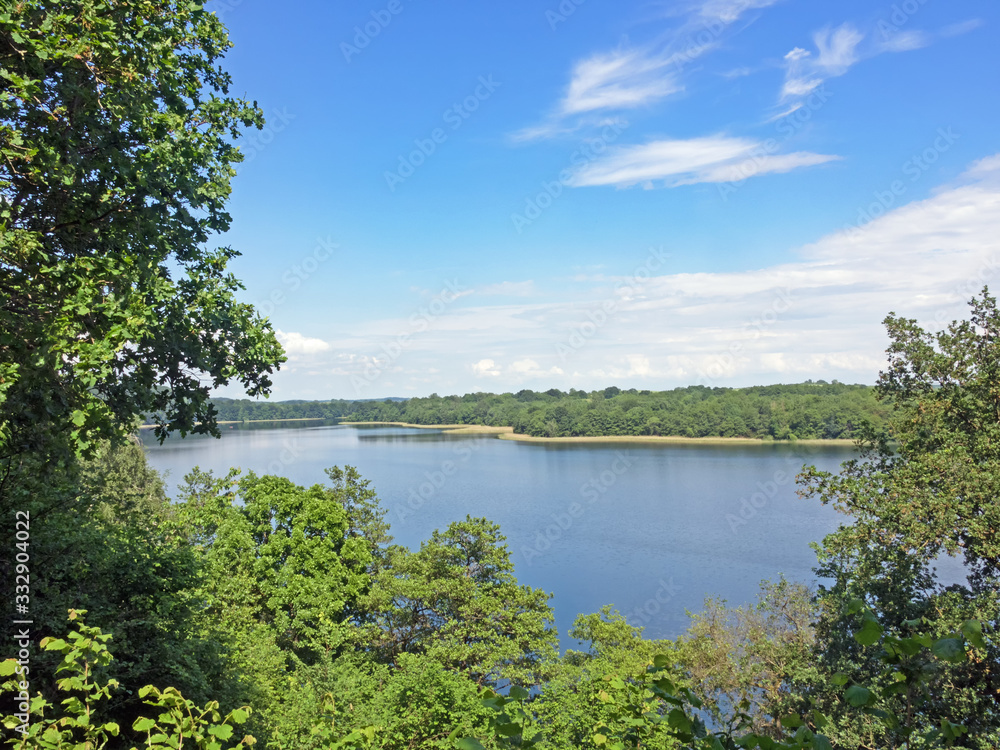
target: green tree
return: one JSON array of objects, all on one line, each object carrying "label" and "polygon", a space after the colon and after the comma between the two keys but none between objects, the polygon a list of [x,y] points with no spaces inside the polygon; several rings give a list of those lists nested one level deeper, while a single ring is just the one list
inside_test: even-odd
[{"label": "green tree", "polygon": [[426,654],[450,669],[464,673],[481,685],[509,680],[522,684],[536,684],[545,663],[554,658],[556,637],[548,593],[517,584],[509,552],[497,524],[481,518],[467,517],[465,521],[453,523],[443,532],[438,531],[414,553],[403,547],[390,547],[387,565],[374,578],[371,592],[361,603],[373,623],[366,635],[381,661],[396,664],[404,653]]},{"label": "green tree", "polygon": [[[848,635],[859,623],[860,615],[845,605],[862,599],[884,631],[907,633],[924,620],[932,635],[945,636],[972,618],[982,623],[987,633],[995,633],[1000,620],[1000,467],[1000,315],[995,298],[986,291],[970,302],[971,319],[954,322],[938,334],[923,330],[916,321],[890,315],[884,320],[891,340],[888,367],[880,376],[875,393],[891,410],[886,429],[867,429],[861,442],[861,457],[845,464],[839,476],[811,469],[803,475],[803,494],[833,504],[853,520],[823,541],[819,573],[832,581],[820,591],[830,614],[818,627],[823,665],[830,672],[844,672],[859,680],[878,673],[878,644],[859,643]],[[921,709],[920,719],[931,726],[958,713],[968,719],[971,747],[992,749],[1000,740],[1000,657],[994,645],[973,659],[937,670],[930,680],[932,700]],[[876,723],[863,733],[845,730],[845,746],[894,746],[893,730]],[[960,558],[968,575],[966,580],[940,581],[935,573],[936,562],[944,553]]]},{"label": "green tree", "polygon": [[211,235],[227,231],[231,220],[225,209],[235,165],[242,158],[234,142],[244,127],[263,125],[256,105],[227,95],[231,79],[217,64],[230,45],[223,25],[197,1],[164,5],[143,0],[27,0],[5,4],[0,15],[0,348],[0,458],[55,445],[55,438],[65,435],[74,451],[89,451],[97,438],[119,436],[142,413],[156,413],[160,436],[170,430],[215,432],[214,410],[208,398],[210,388],[238,380],[252,396],[269,392],[269,375],[283,359],[269,324],[234,297],[241,284],[225,270],[233,249],[206,250]]}]

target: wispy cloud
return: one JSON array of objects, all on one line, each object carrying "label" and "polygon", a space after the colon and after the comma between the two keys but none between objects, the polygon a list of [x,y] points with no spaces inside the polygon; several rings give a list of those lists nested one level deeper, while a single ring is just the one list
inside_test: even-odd
[{"label": "wispy cloud", "polygon": [[816,53],[797,47],[785,55],[786,67],[786,78],[781,94],[782,102],[807,96],[829,78],[843,75],[859,60],[858,47],[865,36],[850,24],[845,24],[835,29],[828,28],[815,33],[814,38]]},{"label": "wispy cloud", "polygon": [[668,187],[704,183],[733,182],[762,174],[787,172],[798,168],[820,164],[835,160],[841,157],[805,152],[782,154],[768,153],[764,144],[754,140],[717,135],[684,140],[661,140],[642,145],[623,147],[611,150],[602,158],[584,166],[576,172],[570,184],[576,187],[608,185],[627,187],[639,184],[650,187],[661,181]]},{"label": "wispy cloud", "polygon": [[933,40],[931,35],[925,32],[917,30],[902,31],[892,36],[881,44],[880,49],[887,52],[902,52],[916,50],[929,46]]},{"label": "wispy cloud", "polygon": [[734,23],[750,10],[766,8],[776,4],[782,0],[704,0],[696,5],[695,15],[709,22],[715,21],[727,24]]},{"label": "wispy cloud", "polygon": [[684,68],[720,45],[730,28],[750,11],[769,7],[782,0],[703,0],[684,6],[680,11],[681,20],[662,32],[656,42],[645,46],[626,46],[615,50],[595,53],[573,65],[565,94],[542,123],[526,127],[512,134],[511,141],[518,142],[537,140],[575,132],[594,123],[586,118],[597,113],[627,110],[651,105],[685,90],[682,78]]},{"label": "wispy cloud", "polygon": [[682,90],[674,75],[663,70],[672,63],[669,58],[664,59],[636,50],[625,50],[595,56],[581,62],[575,66],[567,94],[560,105],[560,112],[567,115],[578,114],[597,110],[633,108],[647,104]]},{"label": "wispy cloud", "polygon": [[781,104],[792,102],[792,110],[798,108],[800,102],[828,79],[844,75],[858,62],[886,53],[908,52],[928,47],[938,39],[963,34],[978,28],[982,23],[977,18],[944,28],[936,33],[915,29],[897,29],[891,34],[886,33],[867,35],[851,24],[846,23],[834,28],[828,27],[814,33],[814,52],[797,46],[784,57],[786,74],[780,97]]}]

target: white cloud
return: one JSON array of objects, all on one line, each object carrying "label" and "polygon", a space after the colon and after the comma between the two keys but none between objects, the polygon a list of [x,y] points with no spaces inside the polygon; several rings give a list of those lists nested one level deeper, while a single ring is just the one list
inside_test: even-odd
[{"label": "white cloud", "polygon": [[858,47],[865,36],[850,24],[845,24],[835,29],[825,28],[813,35],[817,51],[815,55],[801,47],[796,47],[785,56],[786,66],[786,78],[782,91],[782,101],[806,96],[829,78],[843,75],[859,60]]},{"label": "white cloud", "polygon": [[797,46],[785,56],[786,75],[780,99],[784,103],[796,101],[807,96],[828,79],[844,75],[858,62],[885,53],[907,52],[927,47],[937,39],[967,33],[982,24],[978,19],[950,26],[936,33],[913,29],[898,29],[887,35],[885,31],[869,37],[848,22],[836,28],[826,28],[814,33],[815,54]]},{"label": "white cloud", "polygon": [[841,75],[859,60],[857,48],[865,36],[849,24],[845,24],[835,29],[825,29],[815,34],[814,39],[819,53],[815,63],[821,70],[830,75]]},{"label": "white cloud", "polygon": [[501,371],[497,369],[495,361],[492,359],[483,359],[471,365],[473,372],[479,377],[496,377],[501,375]]},{"label": "white cloud", "polygon": [[564,373],[562,369],[556,366],[546,369],[541,366],[535,360],[526,358],[512,363],[508,369],[509,373],[516,377],[521,381],[528,379],[536,379],[542,377],[547,377],[562,376]]},{"label": "white cloud", "polygon": [[290,332],[286,333],[276,329],[275,334],[287,354],[291,356],[300,355],[311,355],[321,353],[331,349],[331,345],[323,340],[315,338],[308,338],[297,332]]},{"label": "white cloud", "polygon": [[574,69],[567,93],[560,105],[560,112],[566,116],[599,110],[632,108],[642,106],[682,90],[674,75],[663,70],[672,63],[670,58],[659,57],[637,50],[625,50],[596,55],[577,64]]},{"label": "white cloud", "polygon": [[668,187],[693,184],[738,181],[761,174],[787,172],[797,168],[825,163],[840,158],[836,156],[800,152],[782,155],[769,153],[763,144],[754,140],[719,135],[685,140],[661,140],[642,145],[610,149],[605,156],[576,171],[571,184],[577,187],[607,185],[623,187],[663,180]]}]

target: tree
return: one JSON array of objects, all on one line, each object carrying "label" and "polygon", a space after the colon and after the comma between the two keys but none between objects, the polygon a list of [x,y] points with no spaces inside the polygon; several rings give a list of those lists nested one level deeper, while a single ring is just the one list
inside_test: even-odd
[{"label": "tree", "polygon": [[[1000,494],[1000,310],[986,288],[980,297],[970,301],[971,319],[956,321],[937,334],[923,330],[916,321],[890,314],[884,321],[891,339],[888,368],[880,374],[875,393],[892,409],[885,429],[867,428],[860,443],[861,457],[845,464],[839,476],[811,469],[802,476],[803,495],[831,503],[854,520],[824,540],[818,574],[833,581],[820,590],[830,616],[821,619],[818,630],[824,668],[831,671],[873,675],[878,672],[877,650],[848,636],[860,618],[845,605],[862,599],[874,614],[876,624],[888,632],[909,632],[923,621],[935,636],[957,630],[964,620],[977,619],[992,634],[1000,624],[1000,506],[996,499]],[[973,660],[938,670],[932,681],[930,705],[923,709],[921,719],[930,725],[957,712],[968,718],[972,747],[994,747],[1000,739],[1000,661],[994,645]],[[968,579],[941,582],[934,573],[937,560],[946,553],[961,558]],[[856,744],[892,746],[893,738],[880,727],[871,735],[854,737]]]},{"label": "tree", "polygon": [[[235,472],[221,481],[199,471],[188,475],[180,515],[183,529],[200,553],[206,572],[206,589],[201,593],[209,603],[208,615],[229,630],[229,639],[240,642],[240,634],[265,625],[276,644],[308,663],[322,653],[338,650],[347,638],[346,613],[352,602],[367,589],[371,556],[368,539],[352,534],[342,500],[358,503],[356,491],[363,491],[352,468],[347,470],[355,485],[346,489],[342,483],[332,490],[319,485],[303,488],[280,476],[257,476],[251,472],[237,482]],[[330,475],[342,479],[344,474],[335,468]],[[233,610],[242,613],[233,620]]]},{"label": "tree", "polygon": [[708,598],[702,612],[691,615],[692,623],[686,634],[677,641],[680,662],[691,680],[693,692],[706,703],[706,711],[719,725],[742,709],[749,717],[752,728],[761,735],[781,737],[779,718],[798,706],[798,694],[815,672],[813,668],[814,620],[818,612],[807,586],[787,582],[783,577],[777,582],[762,582],[757,604],[730,608],[721,600]]},{"label": "tree", "polygon": [[464,673],[481,685],[509,680],[524,684],[536,684],[543,664],[554,657],[556,639],[547,593],[517,584],[509,554],[498,525],[481,518],[466,517],[465,521],[450,524],[446,532],[435,531],[416,553],[399,546],[390,548],[387,563],[373,580],[372,591],[361,603],[373,625],[368,628],[370,643],[380,661],[397,664],[402,653],[426,654],[450,669]]},{"label": "tree", "polygon": [[138,0],[28,0],[5,5],[0,17],[0,405],[0,459],[54,444],[55,437],[66,436],[73,451],[87,452],[98,438],[120,436],[142,413],[156,413],[160,438],[170,430],[216,433],[209,388],[239,380],[251,396],[269,392],[270,374],[284,359],[271,327],[248,305],[235,301],[241,284],[225,270],[233,249],[206,250],[210,235],[227,231],[231,220],[225,209],[235,164],[243,159],[234,143],[244,126],[263,126],[258,106],[227,95],[231,79],[216,63],[230,45],[223,25],[197,1],[167,4]]}]

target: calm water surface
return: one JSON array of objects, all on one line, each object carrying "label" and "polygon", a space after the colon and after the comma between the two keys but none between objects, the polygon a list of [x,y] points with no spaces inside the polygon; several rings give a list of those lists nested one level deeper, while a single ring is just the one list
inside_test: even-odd
[{"label": "calm water surface", "polygon": [[300,423],[295,426],[224,427],[222,440],[203,437],[173,438],[160,447],[146,434],[151,465],[165,473],[172,492],[194,465],[223,475],[231,467],[283,475],[304,486],[325,481],[324,467],[353,465],[369,480],[387,510],[396,542],[415,548],[434,531],[468,515],[483,516],[502,525],[520,582],[549,591],[563,645],[573,646],[566,634],[576,614],[595,611],[611,603],[652,638],[676,636],[688,626],[685,610],[698,611],[706,596],[718,596],[734,604],[753,601],[761,580],[784,574],[788,579],[812,583],[815,558],[809,545],[837,527],[840,517],[834,511],[796,497],[794,476],[806,462],[833,472],[854,453],[848,446],[624,444],[602,443],[548,445],[516,443],[485,436],[450,436],[436,431],[391,427],[361,427]]}]

